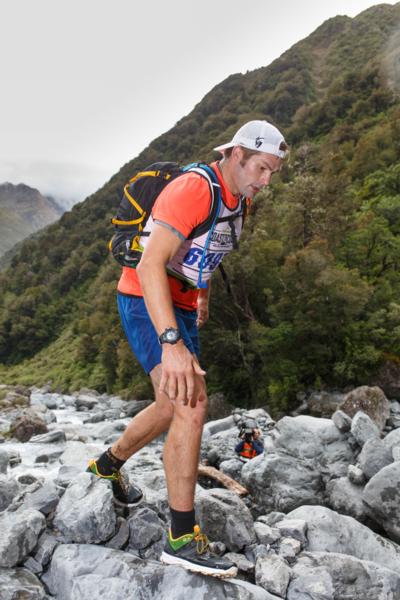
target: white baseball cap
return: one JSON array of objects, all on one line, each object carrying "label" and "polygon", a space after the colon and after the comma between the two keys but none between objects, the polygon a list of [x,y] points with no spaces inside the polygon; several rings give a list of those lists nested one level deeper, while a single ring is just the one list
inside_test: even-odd
[{"label": "white baseball cap", "polygon": [[219,152],[235,146],[241,146],[249,149],[272,154],[282,159],[287,155],[288,151],[280,149],[281,142],[286,143],[284,137],[276,127],[266,121],[254,120],[243,125],[235,134],[231,142],[219,146],[213,149]]}]

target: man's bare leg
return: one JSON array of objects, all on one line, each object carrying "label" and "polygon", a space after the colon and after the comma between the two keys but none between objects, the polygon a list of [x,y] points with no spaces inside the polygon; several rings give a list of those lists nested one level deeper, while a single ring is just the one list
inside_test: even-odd
[{"label": "man's bare leg", "polygon": [[161,434],[168,430],[173,416],[174,408],[168,397],[164,392],[160,392],[158,388],[161,375],[161,365],[157,365],[150,374],[155,394],[155,402],[142,411],[131,420],[121,437],[114,443],[111,449],[112,454],[118,459],[126,461],[135,453]]},{"label": "man's bare leg", "polygon": [[163,460],[166,475],[170,507],[178,511],[189,511],[194,509],[194,496],[197,477],[201,439],[207,407],[207,398],[204,377],[196,376],[195,397],[197,401],[194,407],[176,402],[174,406],[174,412],[172,421],[164,448]]},{"label": "man's bare leg", "polygon": [[199,545],[199,540],[206,540],[205,536],[201,537],[200,531],[195,524],[194,501],[195,488],[197,477],[201,438],[206,411],[207,400],[205,382],[203,376],[197,375],[196,378],[194,398],[196,402],[194,406],[175,402],[174,414],[164,449],[164,466],[166,474],[171,515],[171,527],[165,547],[160,560],[166,564],[179,565],[192,571],[215,576],[226,577],[236,577],[238,568],[230,561],[212,555],[206,551],[206,546]]}]

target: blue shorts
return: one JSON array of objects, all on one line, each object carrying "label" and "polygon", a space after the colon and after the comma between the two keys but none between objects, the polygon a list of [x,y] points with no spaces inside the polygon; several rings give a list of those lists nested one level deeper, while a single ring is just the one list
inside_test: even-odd
[{"label": "blue shorts", "polygon": [[[118,293],[117,296],[118,307],[122,325],[131,348],[140,363],[147,374],[157,365],[161,363],[162,349],[159,343],[157,334],[146,308],[143,298],[139,297],[129,296]],[[175,315],[181,335],[185,344],[192,354],[199,355],[199,345],[198,328],[196,323],[197,315],[196,311],[188,311],[174,306]]]}]

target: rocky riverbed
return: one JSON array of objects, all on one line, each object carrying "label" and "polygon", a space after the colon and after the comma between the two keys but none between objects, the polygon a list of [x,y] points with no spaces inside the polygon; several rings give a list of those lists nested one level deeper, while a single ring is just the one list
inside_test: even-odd
[{"label": "rocky riverbed", "polygon": [[[119,436],[131,417],[146,406],[147,402],[127,401],[86,390],[69,395],[52,393],[47,390],[0,386],[0,600],[87,600],[95,598],[110,600],[187,600],[251,599],[258,600],[400,600],[400,403],[395,399],[388,400],[380,388],[364,386],[342,395],[308,398],[318,416],[303,414],[282,417],[276,424],[262,408],[250,411],[236,410],[226,417],[206,423],[202,445],[202,458],[245,486],[250,492],[243,499],[227,489],[212,486],[209,480],[199,479],[196,497],[196,511],[201,527],[211,540],[214,552],[230,557],[240,569],[237,579],[224,581],[191,573],[159,562],[168,523],[167,495],[162,463],[163,439],[157,440],[129,460],[124,467],[129,478],[143,488],[144,500],[125,513],[114,505],[110,484],[84,472],[89,458],[97,456]],[[264,433],[265,453],[244,464],[234,453],[240,421],[253,419]]]}]

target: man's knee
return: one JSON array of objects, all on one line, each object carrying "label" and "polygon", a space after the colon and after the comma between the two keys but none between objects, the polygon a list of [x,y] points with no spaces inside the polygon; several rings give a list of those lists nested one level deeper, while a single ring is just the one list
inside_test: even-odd
[{"label": "man's knee", "polygon": [[163,405],[159,408],[157,413],[160,420],[161,421],[167,425],[171,422],[174,413],[174,409],[171,403],[169,401],[168,405]]},{"label": "man's knee", "polygon": [[196,397],[196,404],[193,406],[189,403],[186,404],[176,403],[174,407],[174,413],[176,418],[181,419],[187,423],[201,427],[204,423],[206,417],[207,411],[207,406],[208,400],[206,394],[202,394],[201,397]]}]

